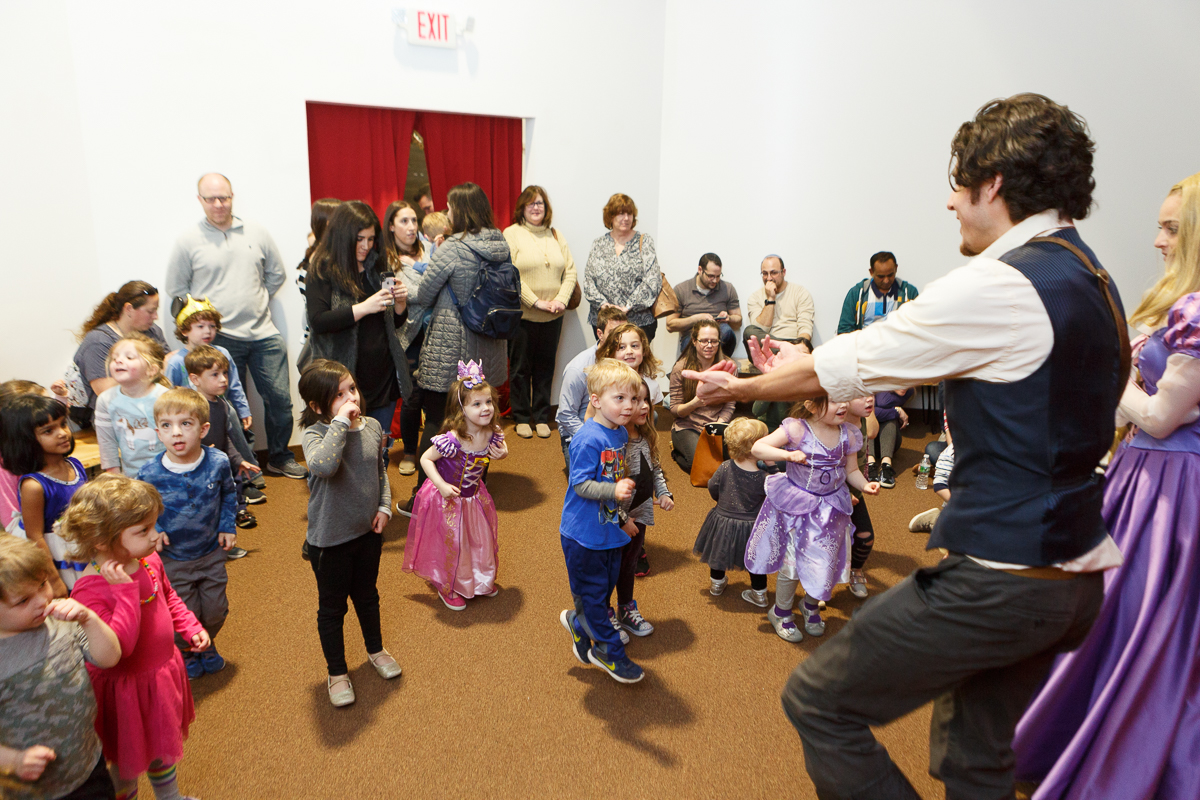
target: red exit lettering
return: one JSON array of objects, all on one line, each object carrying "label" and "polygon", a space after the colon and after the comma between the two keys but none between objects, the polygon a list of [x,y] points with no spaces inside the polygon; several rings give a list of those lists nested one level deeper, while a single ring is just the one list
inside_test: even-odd
[{"label": "red exit lettering", "polygon": [[439,14],[423,11],[417,11],[417,18],[418,38],[423,40],[442,41],[449,41],[448,14]]}]

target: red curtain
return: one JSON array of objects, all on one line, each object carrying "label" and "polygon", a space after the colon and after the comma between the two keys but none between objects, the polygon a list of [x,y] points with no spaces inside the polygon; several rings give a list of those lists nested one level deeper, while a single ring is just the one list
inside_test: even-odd
[{"label": "red curtain", "polygon": [[496,227],[503,229],[511,223],[511,216],[521,190],[522,138],[522,119],[459,114],[422,112],[417,115],[416,128],[425,139],[425,154],[436,208],[444,209],[449,188],[470,180],[482,188],[492,203]]},{"label": "red curtain", "polygon": [[480,185],[492,203],[497,228],[507,227],[521,189],[522,139],[522,119],[428,112],[309,102],[307,109],[311,201],[330,196],[344,200],[359,199],[368,202],[381,217],[389,203],[404,196],[412,134],[414,128],[425,138],[425,154],[436,207],[445,210],[448,189],[469,180]]},{"label": "red curtain", "polygon": [[366,201],[381,217],[389,203],[403,197],[408,168],[412,134],[417,113],[412,111],[309,102],[306,106],[308,135],[311,201],[326,197]]}]

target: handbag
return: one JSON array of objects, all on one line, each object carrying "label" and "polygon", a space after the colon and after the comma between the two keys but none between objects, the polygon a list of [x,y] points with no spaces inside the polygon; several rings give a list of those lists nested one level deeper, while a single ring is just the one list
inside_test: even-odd
[{"label": "handbag", "polygon": [[717,469],[724,460],[724,452],[723,433],[728,424],[724,423],[708,423],[701,434],[695,450],[690,477],[690,481],[693,486],[702,488],[707,486],[709,480],[715,473]]},{"label": "handbag", "polygon": [[653,314],[655,318],[660,318],[679,311],[679,304],[678,299],[673,289],[670,285],[664,273],[660,273],[662,276],[661,288],[657,298],[653,306]]}]

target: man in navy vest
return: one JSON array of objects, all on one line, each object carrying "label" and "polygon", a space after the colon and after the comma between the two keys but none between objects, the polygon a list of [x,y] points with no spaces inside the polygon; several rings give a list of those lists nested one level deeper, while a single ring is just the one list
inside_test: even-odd
[{"label": "man in navy vest", "polygon": [[754,399],[783,400],[825,394],[838,400],[945,379],[948,418],[955,433],[956,463],[951,481],[952,497],[935,526],[929,545],[951,553],[934,568],[921,569],[863,606],[842,630],[792,672],[782,703],[803,742],[807,769],[821,798],[918,798],[916,792],[871,733],[870,726],[883,725],[933,700],[930,773],[945,783],[947,798],[1009,798],[1014,793],[1011,741],[1016,722],[1057,654],[1078,647],[1098,613],[1103,593],[1102,570],[1119,565],[1121,557],[1101,522],[1102,482],[1094,470],[1111,441],[1116,407],[1128,367],[1126,330],[1117,298],[1071,221],[1086,217],[1092,203],[1092,143],[1083,119],[1043,96],[1028,94],[990,102],[958,130],[951,147],[952,192],[948,204],[961,222],[962,252],[972,260],[933,283],[916,299],[864,330],[837,337],[810,355],[784,344],[773,358],[755,354],[766,374],[741,381],[727,363],[701,375],[700,395],[712,403]]}]

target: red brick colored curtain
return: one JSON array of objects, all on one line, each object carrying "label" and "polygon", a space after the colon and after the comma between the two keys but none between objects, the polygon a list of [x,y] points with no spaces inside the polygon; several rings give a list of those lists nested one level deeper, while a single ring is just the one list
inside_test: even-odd
[{"label": "red brick colored curtain", "polygon": [[367,202],[380,217],[391,202],[403,198],[416,111],[309,102],[306,106],[307,118],[311,201],[327,197]]},{"label": "red brick colored curtain", "polygon": [[415,126],[425,139],[425,152],[433,198],[437,209],[445,209],[448,190],[454,186],[469,181],[478,184],[487,195],[493,207],[496,227],[503,229],[511,223],[511,216],[521,190],[522,138],[522,119],[514,118],[428,112],[419,112]]}]

